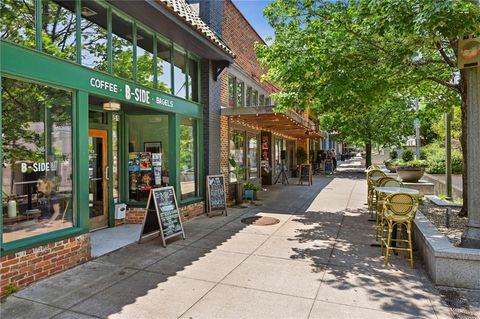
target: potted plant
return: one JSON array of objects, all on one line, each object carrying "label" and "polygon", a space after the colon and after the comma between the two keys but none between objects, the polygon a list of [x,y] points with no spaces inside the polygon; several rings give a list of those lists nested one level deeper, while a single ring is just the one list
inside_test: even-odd
[{"label": "potted plant", "polygon": [[255,199],[255,193],[258,189],[258,187],[252,183],[251,182],[247,182],[243,184],[244,194],[245,199]]},{"label": "potted plant", "polygon": [[237,181],[235,185],[235,201],[237,205],[239,205],[243,203],[243,194],[242,185],[239,179],[241,174],[241,169],[240,167],[233,157],[230,157],[229,162],[233,169],[233,171],[232,171],[235,175]]},{"label": "potted plant", "polygon": [[396,170],[399,177],[405,182],[417,182],[423,176],[425,169],[427,163],[423,160],[416,160],[406,161],[402,160],[397,163]]}]

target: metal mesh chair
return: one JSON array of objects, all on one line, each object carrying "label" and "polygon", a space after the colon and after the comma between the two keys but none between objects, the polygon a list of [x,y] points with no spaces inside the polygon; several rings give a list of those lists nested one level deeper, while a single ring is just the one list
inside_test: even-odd
[{"label": "metal mesh chair", "polygon": [[[413,255],[411,229],[411,224],[415,217],[418,206],[418,201],[416,196],[404,193],[393,193],[384,198],[384,205],[383,220],[388,228],[387,233],[387,238],[383,237],[381,241],[381,251],[383,256],[383,247],[385,246],[386,250],[385,259],[385,265],[387,265],[390,251],[396,250],[408,252],[411,266],[413,269]],[[402,227],[405,226],[407,238],[402,238]],[[397,247],[397,243],[407,243],[406,247]],[[395,235],[394,233],[394,227],[397,227]]]}]

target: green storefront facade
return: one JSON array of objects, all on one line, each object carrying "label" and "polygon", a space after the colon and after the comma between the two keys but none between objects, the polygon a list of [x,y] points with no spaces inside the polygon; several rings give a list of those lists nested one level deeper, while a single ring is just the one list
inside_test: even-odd
[{"label": "green storefront facade", "polygon": [[[48,247],[57,242],[85,234],[95,229],[116,226],[115,211],[120,202],[132,209],[144,207],[150,188],[168,185],[174,186],[179,206],[184,207],[204,202],[204,106],[200,104],[201,66],[206,61],[232,60],[232,53],[196,31],[185,21],[158,3],[142,19],[120,9],[125,4],[102,1],[25,1],[31,4],[31,10],[21,10],[19,1],[9,0],[2,7],[3,20],[17,9],[20,19],[25,12],[35,21],[28,26],[21,21],[14,31],[12,21],[3,21],[2,38],[0,42],[2,98],[0,106],[2,115],[2,213],[0,217],[1,262],[30,254],[39,246]],[[182,34],[173,40],[161,32],[150,22],[161,17],[164,25],[181,26]],[[2,288],[8,284],[23,286],[2,276]],[[125,7],[135,15],[141,6],[149,6],[142,2],[134,8]],[[54,35],[53,27],[61,31]],[[95,38],[100,33],[104,40]],[[86,35],[88,28],[94,31]],[[103,20],[98,17],[104,12]]]}]

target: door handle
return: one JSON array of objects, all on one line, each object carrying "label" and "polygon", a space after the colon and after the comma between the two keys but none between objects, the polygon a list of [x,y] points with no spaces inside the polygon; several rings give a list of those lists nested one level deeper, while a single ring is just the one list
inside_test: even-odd
[{"label": "door handle", "polygon": [[105,171],[105,178],[108,182],[109,180],[109,175],[108,174],[109,170],[109,166],[106,166]]}]

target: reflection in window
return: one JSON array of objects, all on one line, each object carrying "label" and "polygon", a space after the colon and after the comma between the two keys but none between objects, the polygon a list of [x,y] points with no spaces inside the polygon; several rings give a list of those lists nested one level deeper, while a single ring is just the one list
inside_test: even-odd
[{"label": "reflection in window", "polygon": [[198,62],[195,60],[189,58],[188,60],[189,64],[188,72],[189,96],[188,98],[194,101],[199,101],[198,86],[199,69]]},{"label": "reflection in window", "polygon": [[229,75],[228,78],[228,99],[229,97],[228,104],[230,106],[235,106],[235,94],[236,80],[233,76]]},{"label": "reflection in window", "polygon": [[158,114],[151,114],[147,115],[127,115],[128,139],[128,149],[129,153],[128,164],[129,196],[128,200],[131,202],[137,202],[146,203],[151,188],[169,185],[168,156],[168,115]]},{"label": "reflection in window", "polygon": [[[119,176],[120,159],[119,150],[119,126],[117,120],[113,119],[112,122],[112,157],[113,161],[112,165],[113,177],[113,201],[119,202],[120,195]],[[114,115],[119,117],[120,116],[117,112]]]},{"label": "reflection in window", "polygon": [[72,159],[72,96],[70,92],[42,85],[29,83],[2,77],[2,130],[3,172],[2,180],[3,202],[3,242],[9,242],[73,226],[75,219],[72,207],[73,202]]},{"label": "reflection in window", "polygon": [[132,34],[133,28],[131,23],[125,20],[114,13],[112,13],[112,60],[113,75],[126,79],[133,80],[133,53]]},{"label": "reflection in window", "polygon": [[239,107],[244,106],[244,83],[239,81],[237,81],[236,90],[236,106]]},{"label": "reflection in window", "polygon": [[253,91],[252,98],[252,104],[253,106],[257,106],[258,104],[258,91]]},{"label": "reflection in window", "polygon": [[76,61],[76,24],[75,1],[64,1],[60,2],[61,5],[51,0],[44,0],[42,4],[42,34],[43,50],[55,56],[73,61]]},{"label": "reflection in window", "polygon": [[197,172],[196,167],[196,151],[195,124],[193,120],[184,118],[181,120],[180,131],[180,174],[181,198],[184,199],[195,196],[197,192],[196,183],[196,176]]},{"label": "reflection in window", "polygon": [[175,91],[175,95],[184,98],[186,98],[186,63],[185,54],[175,50],[174,55],[174,74],[175,86],[174,84]]},{"label": "reflection in window", "polygon": [[142,29],[138,29],[137,36],[137,81],[145,86],[154,87],[154,69],[153,52],[154,39],[152,34],[149,33]]},{"label": "reflection in window", "polygon": [[233,130],[235,131],[230,131],[229,135],[230,135],[229,141],[230,149],[230,159],[232,159],[236,162],[238,169],[237,173],[234,168],[230,164],[230,181],[234,182],[245,179],[244,178],[245,165],[244,158],[244,147],[245,141],[244,132]]},{"label": "reflection in window", "polygon": [[82,65],[98,70],[106,72],[108,70],[107,51],[107,33],[106,29],[107,23],[107,10],[94,1],[82,1],[81,16],[82,14],[81,27],[81,45]]},{"label": "reflection in window", "polygon": [[24,46],[32,48],[36,47],[35,38],[35,4],[34,0],[2,0],[0,3],[0,31],[1,39],[5,39]]},{"label": "reflection in window", "polygon": [[264,104],[265,106],[265,96],[262,94],[260,94],[259,97],[259,105],[263,106]]},{"label": "reflection in window", "polygon": [[247,153],[247,165],[249,173],[249,178],[254,178],[258,177],[258,151],[257,136],[249,133],[248,135],[247,133],[247,144],[248,148]]},{"label": "reflection in window", "polygon": [[265,100],[265,105],[266,105],[270,106],[271,104],[271,98],[269,97],[268,96]]},{"label": "reflection in window", "polygon": [[172,84],[171,77],[171,51],[170,46],[166,44],[159,40],[157,42],[157,81],[158,89],[165,92],[171,93]]},{"label": "reflection in window", "polygon": [[246,94],[246,106],[251,106],[252,104],[252,87],[247,87]]}]

